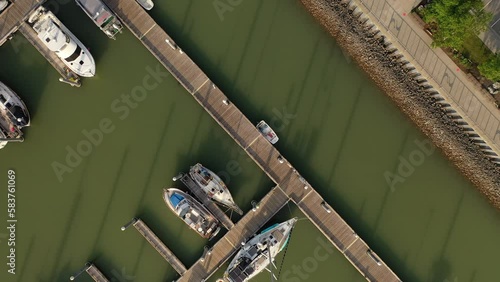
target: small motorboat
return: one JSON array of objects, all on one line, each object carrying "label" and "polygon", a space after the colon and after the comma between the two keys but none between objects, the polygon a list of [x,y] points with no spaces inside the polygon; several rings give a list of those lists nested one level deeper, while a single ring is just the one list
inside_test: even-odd
[{"label": "small motorboat", "polygon": [[272,144],[273,144],[277,143],[279,139],[277,135],[273,129],[264,121],[263,120],[259,122],[256,127],[267,140]]},{"label": "small motorboat", "polygon": [[138,4],[139,3],[145,10],[151,10],[154,6],[154,4],[152,0],[136,0]]},{"label": "small motorboat", "polygon": [[122,24],[113,12],[100,0],[76,0],[77,5],[81,7],[82,9],[107,36],[112,39],[116,39],[115,35],[121,32],[123,27]]}]

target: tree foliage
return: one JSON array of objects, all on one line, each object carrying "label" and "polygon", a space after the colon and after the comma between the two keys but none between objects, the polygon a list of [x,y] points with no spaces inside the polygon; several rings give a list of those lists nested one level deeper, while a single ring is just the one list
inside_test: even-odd
[{"label": "tree foliage", "polygon": [[486,29],[487,25],[492,20],[492,14],[483,10],[484,3],[480,0],[434,0],[423,10],[424,20],[436,29],[433,34],[434,39],[433,43],[435,47],[450,47],[460,50],[467,37],[473,35],[477,35]]},{"label": "tree foliage", "polygon": [[488,60],[484,63],[478,66],[478,68],[481,74],[482,75],[490,80],[495,81],[500,81],[500,54],[496,54],[498,55],[492,55],[489,60]]}]

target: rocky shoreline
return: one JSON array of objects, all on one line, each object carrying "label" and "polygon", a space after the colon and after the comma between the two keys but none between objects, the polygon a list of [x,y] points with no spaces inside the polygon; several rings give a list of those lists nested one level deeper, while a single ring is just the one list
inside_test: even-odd
[{"label": "rocky shoreline", "polygon": [[369,76],[420,129],[478,189],[496,208],[500,210],[500,169],[484,156],[480,149],[468,136],[445,112],[426,89],[416,81],[396,58],[390,56],[391,52],[385,48],[383,40],[374,36],[373,32],[366,29],[357,19],[348,8],[347,4],[337,0],[300,0],[306,9],[336,40],[339,45],[348,53]]}]

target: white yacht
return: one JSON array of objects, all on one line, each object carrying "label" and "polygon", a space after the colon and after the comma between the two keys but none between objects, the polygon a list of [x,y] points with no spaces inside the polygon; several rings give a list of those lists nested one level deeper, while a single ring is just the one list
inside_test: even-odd
[{"label": "white yacht", "polygon": [[277,254],[283,250],[287,245],[293,228],[297,221],[297,217],[279,224],[276,224],[266,229],[248,241],[244,245],[230,263],[228,268],[224,274],[225,281],[234,282],[242,282],[250,280],[265,269],[273,261]]},{"label": "white yacht", "polygon": [[139,3],[145,10],[151,10],[154,6],[154,4],[152,0],[136,0],[138,4]]},{"label": "white yacht", "polygon": [[50,50],[55,52],[58,57],[60,57],[66,66],[77,74],[84,77],[91,77],[95,75],[95,63],[93,58],[88,49],[58,20],[54,14],[42,6],[39,6],[30,16],[28,20],[37,34],[39,38]]},{"label": "white yacht", "polygon": [[191,177],[198,185],[207,196],[212,200],[235,211],[241,215],[243,212],[236,204],[233,199],[231,194],[224,182],[220,178],[219,176],[199,163],[191,167],[189,173]]}]

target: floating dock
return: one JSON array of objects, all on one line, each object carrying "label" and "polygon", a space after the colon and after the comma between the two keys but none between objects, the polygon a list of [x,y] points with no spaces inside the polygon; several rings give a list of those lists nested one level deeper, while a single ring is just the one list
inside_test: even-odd
[{"label": "floating dock", "polygon": [[208,198],[207,196],[195,182],[190,178],[188,174],[183,174],[180,179],[189,189],[203,204],[219,221],[227,230],[229,230],[234,227],[234,224],[228,216],[222,211],[220,207]]},{"label": "floating dock", "polygon": [[15,0],[17,1],[12,1],[6,9],[0,13],[0,46],[4,44],[7,40],[11,38],[12,34],[16,32],[20,27],[25,24],[25,21],[33,11],[43,3],[46,1],[44,0]]},{"label": "floating dock", "polygon": [[203,72],[156,23],[134,0],[103,0],[130,30],[160,62],[220,125],[247,153],[277,185],[262,201],[257,210],[248,213],[220,240],[214,245],[208,259],[200,259],[189,269],[184,274],[178,281],[203,281],[209,277],[239,248],[239,244],[254,234],[289,200],[296,204],[311,221],[353,265],[368,281],[393,282],[401,281],[398,277],[354,231],[323,199],[292,166],[260,133],[248,119],[209,79]]},{"label": "floating dock", "polygon": [[86,270],[87,273],[97,282],[110,282],[94,264],[90,264],[90,265]]},{"label": "floating dock", "polygon": [[94,281],[99,282],[109,282],[109,281],[97,267],[92,263],[88,262],[89,263],[86,263],[84,268],[81,270],[75,275],[70,277],[71,282],[72,281],[76,279],[81,273],[86,272],[92,277]]},{"label": "floating dock", "polygon": [[132,224],[139,233],[149,242],[168,263],[173,267],[175,271],[181,275],[186,272],[186,268],[184,265],[173,253],[156,235],[141,219],[135,218],[132,221],[132,222],[123,227],[122,226],[122,231],[126,229],[130,224]]}]

